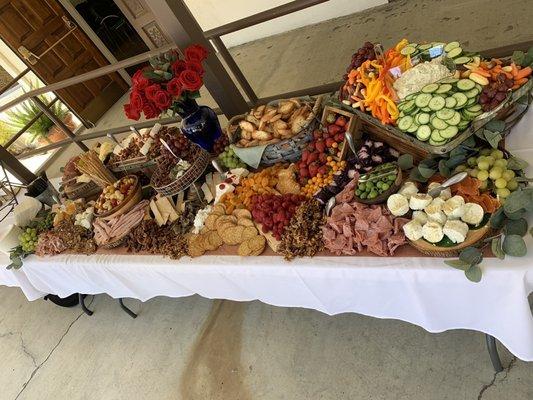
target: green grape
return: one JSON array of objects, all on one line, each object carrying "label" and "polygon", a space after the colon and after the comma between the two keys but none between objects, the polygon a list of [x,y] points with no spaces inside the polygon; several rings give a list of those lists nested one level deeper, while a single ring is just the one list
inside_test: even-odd
[{"label": "green grape", "polygon": [[496,180],[501,179],[502,175],[503,172],[501,168],[497,167],[493,167],[490,171],[489,176],[492,180]]},{"label": "green grape", "polygon": [[502,176],[505,180],[509,181],[515,177],[515,172],[512,170],[506,170],[502,173]]},{"label": "green grape", "polygon": [[469,159],[468,157],[467,164],[471,167],[473,167],[477,165],[477,159],[474,157],[470,157]]},{"label": "green grape", "polygon": [[[482,181],[486,181],[488,179],[489,175],[488,171],[483,169],[481,170],[479,171],[477,175],[477,179],[481,180]],[[481,165],[480,168],[481,169]]]},{"label": "green grape", "polygon": [[478,169],[482,171],[488,171],[488,170],[490,167],[490,165],[488,161],[482,160],[483,161],[478,161]]},{"label": "green grape", "polygon": [[466,165],[460,165],[455,168],[455,172],[461,172],[466,171],[467,167]]},{"label": "green grape", "polygon": [[506,180],[502,178],[499,178],[495,180],[494,184],[496,188],[501,189],[505,188],[507,186],[507,182]]},{"label": "green grape", "polygon": [[496,159],[496,160],[494,164],[495,168],[496,166],[501,168],[504,169],[507,167],[507,160],[505,159]]},{"label": "green grape", "polygon": [[472,169],[471,168],[468,172],[469,176],[475,178],[477,178],[477,176],[479,172],[480,171],[476,168]]},{"label": "green grape", "polygon": [[485,161],[489,163],[490,166],[494,166],[493,165],[495,161],[495,159],[491,156],[486,156],[485,159]]},{"label": "green grape", "polygon": [[507,182],[506,188],[512,191],[516,190],[518,187],[518,182],[516,180],[512,179],[508,181]]},{"label": "green grape", "polygon": [[506,188],[499,188],[497,189],[496,190],[496,194],[500,197],[504,198],[504,199],[510,195],[510,190]]},{"label": "green grape", "polygon": [[491,149],[486,148],[481,150],[480,151],[480,155],[485,156],[489,155],[490,153],[491,155]]},{"label": "green grape", "polygon": [[497,160],[499,159],[503,159],[504,155],[504,153],[500,150],[493,150],[490,154],[493,158]]}]

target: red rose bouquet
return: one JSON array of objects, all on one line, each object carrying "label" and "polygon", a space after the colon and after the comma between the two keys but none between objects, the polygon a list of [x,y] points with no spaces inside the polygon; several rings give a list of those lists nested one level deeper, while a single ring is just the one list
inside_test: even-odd
[{"label": "red rose bouquet", "polygon": [[194,99],[199,97],[199,90],[203,85],[203,78],[204,70],[201,63],[207,58],[208,52],[202,45],[192,45],[184,50],[184,59],[180,59],[178,52],[173,50],[156,57],[150,58],[150,66],[138,70],[132,77],[132,87],[129,103],[124,105],[124,111],[127,118],[135,120],[139,119],[142,112],[147,119],[154,118],[170,109],[179,113],[181,103],[188,99]]}]

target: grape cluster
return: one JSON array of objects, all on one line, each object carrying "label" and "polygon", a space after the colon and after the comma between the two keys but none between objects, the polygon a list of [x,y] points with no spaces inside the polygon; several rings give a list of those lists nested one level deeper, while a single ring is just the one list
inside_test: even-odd
[{"label": "grape cluster", "polygon": [[363,64],[366,60],[374,60],[376,57],[374,50],[374,44],[370,42],[366,42],[357,52],[353,54],[351,62],[346,71],[348,74],[352,69],[356,69]]},{"label": "grape cluster", "polygon": [[498,76],[487,85],[483,87],[479,100],[480,105],[481,104],[483,111],[487,112],[497,107],[500,103],[504,101],[507,95],[507,93],[512,87],[514,83],[512,79],[507,78],[502,72]]},{"label": "grape cluster", "polygon": [[246,164],[239,159],[232,149],[228,146],[226,146],[224,150],[218,157],[219,159],[225,167],[230,169],[237,168],[245,168]]},{"label": "grape cluster", "polygon": [[470,157],[467,161],[467,165],[461,165],[455,169],[459,172],[466,170],[470,176],[476,178],[482,182],[480,189],[484,190],[488,189],[492,189],[499,197],[504,199],[510,195],[510,193],[518,188],[518,183],[515,177],[515,172],[507,167],[507,161],[504,157],[504,153],[500,150],[492,149],[481,149],[479,157]]},{"label": "grape cluster", "polygon": [[23,251],[27,253],[33,253],[37,244],[38,239],[37,228],[27,228],[23,233],[19,235],[19,241]]},{"label": "grape cluster", "polygon": [[226,148],[229,144],[229,140],[227,136],[223,134],[216,140],[214,144],[213,151],[215,155],[219,155],[223,152],[224,152]]}]

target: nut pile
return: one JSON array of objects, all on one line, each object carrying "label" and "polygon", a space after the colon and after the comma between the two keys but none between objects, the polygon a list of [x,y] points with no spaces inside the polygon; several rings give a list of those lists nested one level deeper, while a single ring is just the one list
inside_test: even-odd
[{"label": "nut pile", "polygon": [[140,252],[146,252],[154,254],[161,254],[169,257],[172,259],[178,259],[187,254],[187,241],[185,236],[177,234],[174,231],[163,226],[160,228],[154,220],[144,220],[135,228],[131,232],[127,238],[126,243],[126,247],[131,251],[135,253]]},{"label": "nut pile", "polygon": [[188,243],[188,252],[191,257],[197,257],[202,255],[207,251],[214,251],[224,244],[233,245],[239,245],[238,254],[242,256],[259,255],[264,251],[266,243],[266,239],[260,235],[251,219],[251,214],[248,210],[242,209],[234,210],[231,214],[227,215],[227,209],[223,204],[219,203],[214,206],[212,211],[205,221],[205,226],[199,234],[190,236]]},{"label": "nut pile", "polygon": [[315,199],[311,199],[300,206],[283,233],[280,244],[277,251],[285,256],[285,259],[290,260],[296,257],[313,256],[324,248],[322,230],[325,220],[320,203]]},{"label": "nut pile", "polygon": [[57,253],[59,248],[63,248],[63,250],[71,250],[76,253],[86,254],[88,255],[96,252],[97,247],[93,239],[93,235],[91,231],[79,225],[74,225],[72,220],[62,220],[51,232],[52,235],[48,235],[42,240],[48,242],[42,244],[42,249],[50,249],[52,252],[55,247]]},{"label": "nut pile", "polygon": [[[280,101],[277,107],[265,105],[252,109],[238,125],[240,129],[240,140],[235,144],[239,147],[250,147],[274,143],[291,138],[300,132],[304,127],[308,125],[308,120],[313,115],[312,106],[308,103],[304,103],[297,99],[291,99],[284,101]],[[233,135],[237,130],[237,126],[229,126],[230,131]]]}]

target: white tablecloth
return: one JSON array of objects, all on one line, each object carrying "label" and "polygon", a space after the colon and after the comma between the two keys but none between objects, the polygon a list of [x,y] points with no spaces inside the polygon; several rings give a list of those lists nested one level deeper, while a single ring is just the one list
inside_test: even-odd
[{"label": "white tablecloth", "polygon": [[[76,292],[91,294],[106,293],[116,298],[127,297],[146,300],[155,296],[181,297],[196,294],[209,298],[228,299],[242,301],[258,300],[271,305],[315,309],[331,315],[347,312],[353,312],[381,318],[393,318],[413,323],[433,332],[462,328],[484,332],[495,336],[514,354],[524,360],[533,361],[533,318],[527,296],[533,291],[533,239],[528,235],[527,242],[530,253],[524,258],[507,257],[504,262],[490,257],[483,262],[483,279],[477,284],[467,280],[462,272],[444,265],[440,259],[428,258],[329,257],[299,259],[288,264],[278,257],[205,256],[197,259],[173,261],[156,256],[112,255],[63,255],[51,258],[30,257],[15,275],[24,274],[37,292],[58,294],[63,297]],[[517,127],[508,142],[508,148],[521,157],[533,161],[533,148],[530,144],[533,115],[531,111]]]}]

